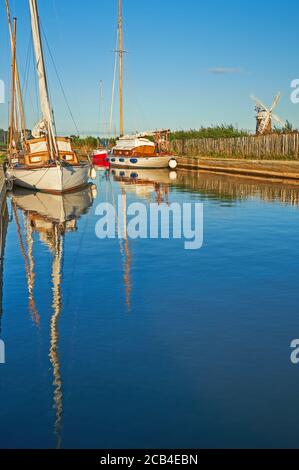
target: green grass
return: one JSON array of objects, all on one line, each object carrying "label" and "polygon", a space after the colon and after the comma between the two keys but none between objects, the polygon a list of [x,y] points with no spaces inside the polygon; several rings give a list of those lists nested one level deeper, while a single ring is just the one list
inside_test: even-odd
[{"label": "green grass", "polygon": [[248,136],[252,134],[245,130],[240,130],[236,128],[232,125],[226,125],[222,125],[207,127],[202,127],[198,129],[183,130],[175,131],[171,133],[171,140],[183,140],[192,139],[215,138],[213,139],[222,138],[228,138]]},{"label": "green grass", "polygon": [[[99,144],[99,139],[95,138],[96,137],[89,136],[85,138],[81,138],[77,136],[72,135],[71,137],[73,146],[74,148],[79,149],[90,150],[90,151],[95,149],[98,148]],[[115,145],[115,139],[110,139],[109,144]]]}]

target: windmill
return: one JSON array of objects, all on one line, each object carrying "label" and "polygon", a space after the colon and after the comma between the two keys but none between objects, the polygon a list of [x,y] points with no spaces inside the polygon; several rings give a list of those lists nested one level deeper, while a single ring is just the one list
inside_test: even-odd
[{"label": "windmill", "polygon": [[266,107],[259,99],[252,95],[251,98],[256,104],[255,108],[257,125],[256,126],[256,135],[262,135],[269,134],[273,132],[272,127],[272,120],[276,121],[279,125],[285,128],[285,123],[277,116],[272,112],[277,106],[281,98],[281,94],[279,92],[273,102],[270,108]]}]

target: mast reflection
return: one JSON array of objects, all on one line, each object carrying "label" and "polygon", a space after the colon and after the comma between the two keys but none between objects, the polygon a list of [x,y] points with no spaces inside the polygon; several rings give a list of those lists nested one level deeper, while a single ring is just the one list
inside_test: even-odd
[{"label": "mast reflection", "polygon": [[7,203],[6,198],[6,189],[5,184],[3,181],[0,196],[0,336],[2,332],[2,324],[1,324],[3,313],[3,281],[4,259],[5,245],[8,225],[9,219]]},{"label": "mast reflection", "polygon": [[[64,239],[67,233],[77,230],[77,220],[92,206],[94,194],[94,188],[89,187],[82,191],[61,195],[54,195],[29,191],[20,189],[16,189],[11,195],[12,204],[17,224],[21,251],[24,259],[29,293],[29,308],[33,315],[35,323],[40,324],[41,318],[37,312],[33,291],[34,283],[34,258],[33,251],[34,239],[33,234],[37,232],[41,243],[47,247],[52,257],[52,270],[51,274],[52,292],[52,313],[50,321],[50,334],[49,357],[53,378],[53,405],[55,412],[54,432],[57,449],[62,448],[63,406],[63,384],[61,370],[61,364],[59,352],[59,321],[62,311],[62,284]],[[25,246],[21,232],[21,225],[19,219],[19,210],[24,214],[24,227],[27,233]]]},{"label": "mast reflection", "polygon": [[127,206],[127,194],[132,193],[138,197],[146,200],[149,202],[153,201],[159,204],[165,203],[169,204],[169,185],[175,180],[177,176],[176,172],[167,170],[141,169],[134,171],[130,169],[113,169],[111,173],[113,180],[118,183],[121,189],[123,214],[124,238],[121,243],[121,252],[124,257],[124,272],[123,276],[124,282],[127,309],[130,313],[132,306],[131,298],[132,292],[131,268],[132,262],[132,256],[129,241],[127,234],[127,222],[126,218]]}]

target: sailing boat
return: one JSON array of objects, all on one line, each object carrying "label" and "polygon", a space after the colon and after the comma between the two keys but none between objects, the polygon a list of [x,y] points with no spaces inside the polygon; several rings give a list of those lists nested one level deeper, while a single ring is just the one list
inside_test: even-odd
[{"label": "sailing boat", "polygon": [[[8,153],[8,164],[5,176],[20,186],[46,192],[61,193],[78,189],[87,185],[91,167],[89,162],[80,161],[78,155],[73,151],[70,138],[57,136],[54,115],[50,100],[43,50],[37,0],[29,0],[32,33],[34,45],[39,86],[40,104],[43,118],[36,125],[32,131],[32,138],[27,140],[19,76],[16,60],[16,19],[13,27],[9,11],[8,0],[6,0],[7,12],[12,48],[12,92],[10,126],[10,139]],[[17,150],[17,132],[15,124],[16,120],[16,84],[18,95],[18,102],[22,125],[21,142],[22,150]]]},{"label": "sailing boat", "polygon": [[[112,155],[108,156],[107,160],[112,167],[129,168],[168,168],[175,169],[177,166],[177,160],[171,153],[169,144],[170,130],[163,130],[133,135],[124,136],[123,103],[123,55],[125,51],[123,49],[123,39],[122,0],[118,0],[118,27],[119,81],[120,115],[120,138],[117,140],[116,145],[112,150]],[[152,136],[154,141],[147,138]]]}]

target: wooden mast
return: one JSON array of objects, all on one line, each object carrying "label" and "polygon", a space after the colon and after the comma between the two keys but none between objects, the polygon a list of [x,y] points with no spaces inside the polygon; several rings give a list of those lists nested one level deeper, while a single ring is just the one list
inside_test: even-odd
[{"label": "wooden mast", "polygon": [[104,112],[103,108],[104,108],[103,102],[104,104],[103,91],[103,82],[101,79],[100,84],[100,109],[99,118],[99,122],[100,134],[102,130],[102,125],[103,127],[103,133],[104,131]]},{"label": "wooden mast", "polygon": [[14,18],[13,27],[13,31],[12,54],[12,92],[11,101],[10,122],[10,126],[9,149],[9,154],[10,158],[11,158],[13,150],[14,134],[15,114],[15,88],[16,78],[15,74],[16,68],[16,34],[17,22],[16,18]]},{"label": "wooden mast", "polygon": [[122,0],[118,0],[118,19],[119,41],[119,88],[120,110],[120,137],[123,137],[124,133],[123,112],[123,51],[123,39],[122,16]]},{"label": "wooden mast", "polygon": [[[16,58],[15,71],[16,84],[17,88],[18,96],[19,109],[21,117],[21,124],[23,135],[23,141],[25,144],[26,140],[26,129],[25,118],[23,102],[21,86],[20,81],[19,71],[18,69],[17,60]],[[11,43],[11,47],[13,47],[13,27],[12,25],[9,4],[8,0],[6,0],[6,9],[8,22],[10,37]]]}]

